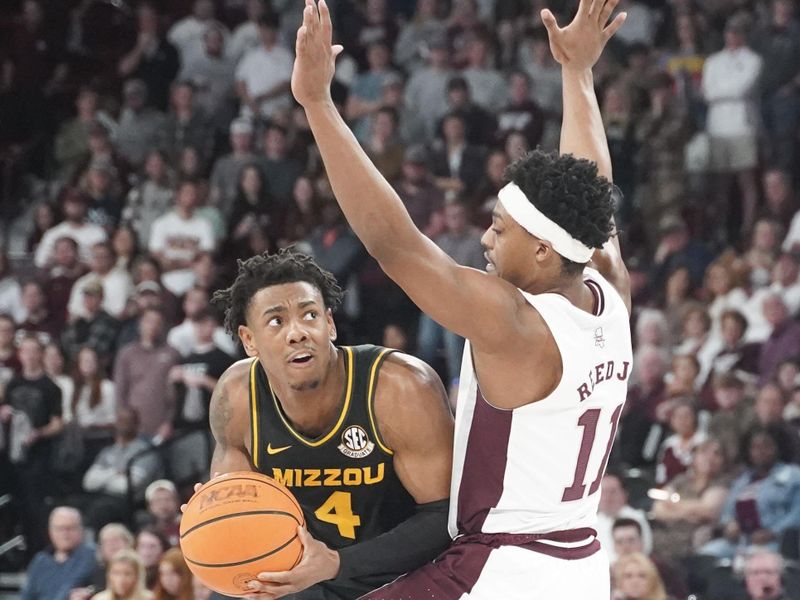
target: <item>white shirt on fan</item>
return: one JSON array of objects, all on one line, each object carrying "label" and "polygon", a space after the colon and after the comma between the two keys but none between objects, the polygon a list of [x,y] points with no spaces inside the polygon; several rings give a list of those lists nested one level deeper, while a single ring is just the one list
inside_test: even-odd
[{"label": "white shirt on fan", "polygon": [[[168,260],[192,260],[201,252],[209,252],[215,249],[216,241],[211,223],[206,219],[196,214],[186,220],[177,213],[173,211],[157,219],[152,226],[148,250],[152,253],[163,254]],[[194,272],[189,268],[175,270],[163,273],[162,280],[165,286],[174,294],[181,296],[191,288],[194,282]]]}]

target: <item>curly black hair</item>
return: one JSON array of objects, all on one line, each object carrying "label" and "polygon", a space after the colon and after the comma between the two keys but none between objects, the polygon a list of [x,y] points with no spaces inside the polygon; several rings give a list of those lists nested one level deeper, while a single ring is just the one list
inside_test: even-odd
[{"label": "curly black hair", "polygon": [[240,325],[246,325],[246,312],[254,295],[263,288],[286,283],[307,282],[314,286],[320,291],[326,308],[334,310],[339,306],[343,298],[343,292],[331,273],[323,269],[309,256],[287,247],[273,254],[265,253],[254,256],[246,260],[237,260],[238,271],[233,283],[229,288],[215,291],[210,302],[224,312],[224,323],[226,330],[236,338]]},{"label": "curly black hair", "polygon": [[[517,185],[540,211],[575,238],[591,248],[601,248],[615,232],[612,220],[615,206],[612,195],[613,185],[604,177],[599,175],[596,164],[588,160],[577,158],[570,154],[547,153],[537,149],[528,153],[509,166],[506,172],[506,178]],[[564,272],[572,274],[582,272],[584,265],[562,258]]]}]

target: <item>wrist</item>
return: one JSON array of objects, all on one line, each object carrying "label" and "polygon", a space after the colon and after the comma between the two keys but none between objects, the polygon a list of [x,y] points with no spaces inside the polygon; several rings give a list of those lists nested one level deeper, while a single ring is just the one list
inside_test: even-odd
[{"label": "wrist", "polygon": [[303,103],[303,107],[307,114],[311,114],[313,113],[317,114],[331,110],[335,110],[335,106],[329,93],[328,93],[318,99],[308,100]]},{"label": "wrist", "polygon": [[341,568],[341,559],[340,555],[338,551],[333,549],[327,548],[326,552],[328,553],[329,557],[329,561],[330,567],[326,574],[326,580],[335,579],[339,575]]}]

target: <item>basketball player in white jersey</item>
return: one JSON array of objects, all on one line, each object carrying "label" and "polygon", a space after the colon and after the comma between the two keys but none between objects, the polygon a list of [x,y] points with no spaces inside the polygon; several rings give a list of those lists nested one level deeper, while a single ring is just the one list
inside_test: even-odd
[{"label": "basketball player in white jersey", "polygon": [[485,272],[459,266],[416,228],[399,198],[367,158],[331,101],[329,88],[339,47],[331,47],[331,20],[325,1],[306,0],[292,83],[293,92],[306,111],[336,197],[355,232],[390,277],[397,282],[426,314],[466,339],[457,411],[450,523],[453,546],[433,562],[364,597],[372,600],[429,599],[608,599],[609,591],[608,561],[592,529],[596,519],[600,486],[625,398],[631,363],[629,278],[614,233],[610,156],[593,85],[592,69],[607,42],[624,20],[624,14],[610,20],[619,0],[582,0],[573,23],[561,29],[548,9],[541,13],[555,57],[563,66],[564,114],[560,155],[532,152],[511,166],[483,242],[488,264]]}]

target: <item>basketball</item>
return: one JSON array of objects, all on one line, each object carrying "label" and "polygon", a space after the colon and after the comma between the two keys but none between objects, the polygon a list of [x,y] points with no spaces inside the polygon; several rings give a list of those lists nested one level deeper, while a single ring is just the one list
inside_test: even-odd
[{"label": "basketball", "polygon": [[248,582],[262,572],[290,570],[299,562],[302,556],[303,548],[296,531],[299,525],[306,525],[299,503],[287,488],[270,477],[255,472],[243,471],[225,474],[208,482],[190,499],[181,520],[180,529],[180,545],[189,568],[207,587],[222,594],[237,596],[249,593]]}]

